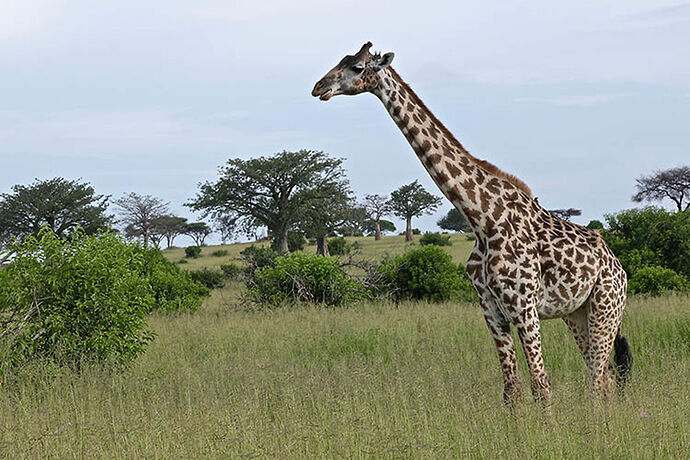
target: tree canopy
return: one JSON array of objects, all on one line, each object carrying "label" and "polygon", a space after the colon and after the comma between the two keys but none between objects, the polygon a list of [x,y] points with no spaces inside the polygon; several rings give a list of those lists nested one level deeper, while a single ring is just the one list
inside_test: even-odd
[{"label": "tree canopy", "polygon": [[192,223],[188,223],[184,225],[182,233],[190,237],[194,240],[196,246],[203,246],[205,243],[205,239],[213,232],[211,228],[204,222],[194,222]]},{"label": "tree canopy", "polygon": [[119,199],[114,201],[120,216],[120,223],[125,225],[125,234],[134,237],[142,236],[145,249],[147,247],[152,235],[156,235],[156,224],[161,217],[169,213],[168,204],[161,199],[148,195],[142,195],[132,192]]},{"label": "tree canopy", "polygon": [[380,225],[382,217],[389,215],[392,210],[391,204],[387,196],[375,194],[370,194],[364,196],[364,206],[369,217],[374,224],[374,232],[375,240],[381,240],[381,225]]},{"label": "tree canopy", "polygon": [[473,231],[469,223],[462,213],[456,208],[452,208],[448,213],[437,222],[438,226],[443,229],[458,232],[466,232]]},{"label": "tree canopy", "polygon": [[[377,228],[375,224],[377,223],[370,219],[364,222],[362,226],[362,231],[367,235],[376,235]],[[379,219],[379,229],[381,233],[390,232],[395,232],[396,228],[393,222],[383,219]]]},{"label": "tree canopy", "polygon": [[427,191],[416,181],[403,186],[391,193],[390,205],[393,214],[406,220],[406,241],[411,241],[413,238],[411,219],[426,214],[433,214],[443,201]]},{"label": "tree canopy", "polygon": [[550,213],[560,218],[568,221],[574,216],[580,216],[583,212],[581,210],[573,208],[568,208],[566,209],[557,209],[549,210]]},{"label": "tree canopy", "polygon": [[47,180],[35,180],[31,185],[14,185],[11,193],[0,194],[0,242],[6,242],[15,238],[22,239],[29,235],[37,235],[43,226],[49,226],[57,236],[63,237],[71,235],[78,227],[83,229],[86,234],[92,234],[111,227],[113,216],[106,214],[109,196],[96,194],[93,187],[88,183],[83,183],[76,180],[72,181],[59,177]]},{"label": "tree canopy", "polygon": [[192,209],[202,212],[204,217],[210,216],[215,221],[224,216],[240,230],[251,236],[259,227],[267,227],[273,240],[272,247],[281,252],[287,252],[288,248],[287,239],[289,231],[304,220],[306,214],[313,206],[315,201],[326,200],[334,187],[345,179],[345,173],[342,167],[342,160],[332,158],[320,151],[301,150],[296,152],[284,151],[271,156],[264,156],[245,160],[237,158],[228,160],[225,166],[219,169],[219,179],[215,182],[207,182],[201,185],[196,197],[185,204]]},{"label": "tree canopy", "polygon": [[665,199],[669,199],[675,203],[678,211],[684,211],[690,209],[690,166],[685,166],[663,170],[659,170],[648,176],[642,176],[636,180],[637,193],[632,196],[632,200],[636,202],[649,201],[661,201]]}]

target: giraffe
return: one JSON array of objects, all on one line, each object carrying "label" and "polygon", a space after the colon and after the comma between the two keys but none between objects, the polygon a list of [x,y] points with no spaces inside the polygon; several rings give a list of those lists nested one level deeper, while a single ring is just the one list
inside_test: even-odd
[{"label": "giraffe", "polygon": [[[368,92],[378,97],[440,190],[467,219],[476,235],[476,242],[467,263],[467,272],[479,297],[481,310],[497,350],[504,379],[503,399],[508,406],[522,399],[511,326],[515,327],[527,359],[533,397],[547,406],[551,399],[551,384],[544,367],[540,329],[540,319],[562,318],[570,329],[590,373],[591,389],[595,395],[606,396],[610,394],[617,376],[619,387],[624,384],[632,363],[632,356],[627,341],[621,334],[621,321],[626,300],[627,278],[618,260],[597,232],[554,216],[540,205],[524,182],[490,163],[472,156],[427,107],[391,66],[395,53],[371,54],[372,43],[366,42],[356,54],[346,56],[313,86],[312,95],[326,101],[337,95],[355,95]],[[613,346],[615,348],[614,367],[608,359]]]}]

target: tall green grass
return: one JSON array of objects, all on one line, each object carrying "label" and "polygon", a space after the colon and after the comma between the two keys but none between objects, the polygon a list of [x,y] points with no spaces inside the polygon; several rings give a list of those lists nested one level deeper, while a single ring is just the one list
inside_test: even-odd
[{"label": "tall green grass", "polygon": [[520,352],[525,401],[513,414],[502,406],[502,380],[496,353],[477,305],[408,303],[398,305],[363,303],[350,308],[332,309],[306,306],[257,311],[242,306],[236,284],[215,291],[201,311],[183,316],[152,316],[149,320],[158,336],[132,368],[120,375],[88,367],[80,373],[44,367],[28,369],[0,389],[0,455],[6,458],[240,458],[247,457],[270,458],[659,458],[682,457],[690,450],[690,310],[687,297],[632,298],[623,324],[636,360],[627,393],[604,405],[589,399],[585,366],[566,327],[560,320],[545,321],[543,330],[546,365],[554,388],[553,414],[547,421],[541,408],[530,400],[525,362]]}]

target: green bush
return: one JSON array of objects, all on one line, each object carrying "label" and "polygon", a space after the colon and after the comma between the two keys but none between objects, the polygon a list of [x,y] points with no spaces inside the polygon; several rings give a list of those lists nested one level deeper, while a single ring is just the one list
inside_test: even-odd
[{"label": "green bush", "polygon": [[602,222],[598,220],[591,220],[587,225],[586,227],[590,229],[597,230],[603,230],[604,228],[604,226]]},{"label": "green bush", "polygon": [[139,249],[144,253],[145,263],[142,272],[143,277],[147,278],[153,292],[155,301],[149,310],[170,313],[179,313],[196,311],[202,304],[204,298],[209,295],[209,290],[202,284],[193,280],[190,274],[166,259],[158,249],[145,250]]},{"label": "green bush", "polygon": [[278,305],[287,301],[297,301],[326,304],[335,306],[345,304],[363,296],[363,287],[347,275],[341,268],[337,259],[333,258],[301,253],[296,253],[287,256],[277,257],[273,266],[267,266],[256,271],[249,283],[249,291],[253,300],[259,304]]},{"label": "green bush", "polygon": [[185,257],[190,258],[198,258],[201,254],[201,247],[197,246],[190,246],[185,248]]},{"label": "green bush", "polygon": [[46,359],[77,366],[88,361],[125,365],[133,360],[153,337],[145,322],[146,313],[155,305],[155,299],[151,287],[142,274],[146,264],[146,256],[139,247],[126,243],[112,234],[89,236],[77,233],[68,241],[60,239],[50,229],[43,229],[37,238],[30,236],[13,248],[15,252],[12,262],[0,270],[0,324],[3,332],[0,338],[0,360],[4,371],[13,366],[36,359]]},{"label": "green bush", "polygon": [[228,250],[224,249],[220,249],[211,253],[212,256],[215,257],[223,257],[228,255]]},{"label": "green bush", "polygon": [[476,241],[476,235],[473,233],[467,233],[465,237],[467,241]]},{"label": "green bush", "polygon": [[214,270],[205,268],[200,270],[193,270],[188,272],[192,280],[193,280],[201,284],[210,289],[220,288],[225,285],[225,273],[220,270]]},{"label": "green bush", "polygon": [[463,264],[458,264],[458,274],[460,278],[459,288],[458,293],[458,299],[462,301],[469,302],[478,302],[478,296],[474,287],[467,274],[466,270],[466,266]]},{"label": "green bush", "polygon": [[652,266],[638,269],[629,281],[628,288],[630,293],[637,294],[645,294],[658,295],[670,291],[686,291],[690,289],[690,284],[686,278],[670,269],[657,266]]},{"label": "green bush", "polygon": [[392,292],[397,299],[422,299],[432,301],[442,301],[461,297],[463,290],[463,280],[460,269],[452,261],[451,256],[438,246],[428,245],[417,248],[384,263],[381,268],[382,273],[384,274],[380,288],[385,292]]},{"label": "green bush", "polygon": [[437,233],[427,232],[420,238],[419,243],[423,246],[428,245],[445,246],[449,246],[453,244],[450,240],[450,236]]},{"label": "green bush", "polygon": [[189,262],[189,261],[185,259],[181,259],[175,262],[178,264],[188,264]]},{"label": "green bush", "polygon": [[350,252],[350,246],[346,239],[342,237],[336,237],[328,239],[328,247],[330,255],[344,255]]},{"label": "green bush", "polygon": [[288,232],[288,252],[294,252],[299,251],[304,249],[304,247],[307,242],[305,238],[301,233],[297,232]]},{"label": "green bush", "polygon": [[252,245],[239,252],[246,264],[246,268],[245,270],[248,277],[252,277],[257,270],[266,267],[273,267],[275,263],[276,258],[279,257],[279,253],[267,246],[256,246]]},{"label": "green bush", "polygon": [[239,265],[235,263],[230,262],[222,265],[220,267],[225,276],[231,279],[238,279],[242,273],[242,269]]}]

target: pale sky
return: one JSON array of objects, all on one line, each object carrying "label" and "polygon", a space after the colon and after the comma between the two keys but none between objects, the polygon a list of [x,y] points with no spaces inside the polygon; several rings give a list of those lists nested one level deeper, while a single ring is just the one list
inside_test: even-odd
[{"label": "pale sky", "polygon": [[[317,1],[0,0],[0,192],[9,192],[11,185],[59,176],[91,182],[98,192],[118,197],[127,192],[155,195],[171,202],[172,211],[194,218],[181,204],[196,194],[198,182],[217,179],[216,168],[232,157],[246,158],[302,148],[320,150],[344,159],[349,178],[359,197],[367,193],[385,194],[415,178],[436,195],[441,195],[375,96],[337,97],[324,104],[309,95],[314,83],[346,54],[355,53],[365,41],[372,41],[376,50],[396,52],[394,67],[470,152],[525,180],[546,208],[576,207],[584,210],[578,224],[632,206],[635,178],[652,170],[690,164],[690,2],[654,0],[552,2],[548,1],[423,2]],[[437,214],[417,221],[414,225],[430,231],[451,206],[446,202]]]}]

